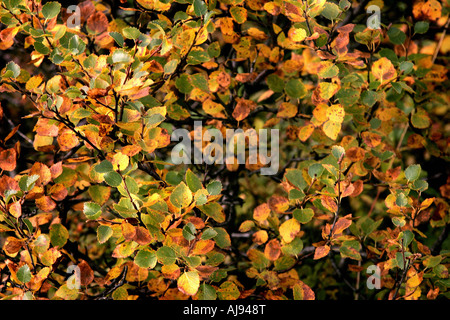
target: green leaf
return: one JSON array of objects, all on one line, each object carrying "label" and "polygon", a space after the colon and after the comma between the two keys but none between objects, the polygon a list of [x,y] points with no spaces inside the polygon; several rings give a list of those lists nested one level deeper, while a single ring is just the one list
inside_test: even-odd
[{"label": "green leaf", "polygon": [[409,245],[412,241],[414,239],[414,235],[412,231],[408,230],[403,230],[399,235],[399,237],[403,240],[403,244],[405,248],[409,246]]},{"label": "green leaf", "polygon": [[200,0],[194,0],[193,3],[194,12],[197,17],[198,17],[202,16],[206,14],[208,8],[207,7],[204,1]]},{"label": "green leaf", "polygon": [[46,4],[42,6],[41,12],[45,19],[51,19],[55,17],[59,14],[61,8],[61,4],[57,2],[47,2]]},{"label": "green leaf", "polygon": [[210,60],[210,56],[209,55],[206,51],[200,50],[191,50],[193,51],[189,52],[187,59],[187,63],[190,65],[195,65],[200,64],[206,62]]},{"label": "green leaf", "polygon": [[191,241],[195,239],[196,229],[194,225],[190,222],[183,227],[183,228],[182,232],[183,236],[186,240]]},{"label": "green leaf", "polygon": [[231,246],[231,239],[229,235],[225,229],[221,227],[215,227],[214,230],[215,232],[216,230],[217,234],[214,238],[215,243],[216,241],[217,246],[221,248],[222,249],[227,248]]},{"label": "green leaf", "polygon": [[336,97],[339,101],[344,107],[348,107],[352,106],[356,103],[357,103],[360,97],[360,91],[356,89],[348,88],[344,88],[340,90],[336,93]]},{"label": "green leaf", "polygon": [[189,169],[188,169],[185,176],[186,182],[191,191],[195,193],[198,190],[203,188],[203,186],[199,178]]},{"label": "green leaf", "polygon": [[175,71],[177,67],[180,62],[178,59],[173,59],[169,61],[164,65],[164,73],[167,74],[171,74]]},{"label": "green leaf", "polygon": [[104,243],[113,235],[113,231],[111,227],[104,225],[100,225],[97,229],[97,238],[99,242],[99,243],[103,244]]},{"label": "green leaf", "polygon": [[319,77],[324,78],[332,78],[339,74],[339,69],[336,65],[328,61],[323,63],[323,66],[318,73]]},{"label": "green leaf", "polygon": [[361,260],[361,256],[359,252],[361,249],[361,245],[358,241],[354,240],[343,241],[341,248],[340,246],[340,253],[343,258],[348,258],[356,260]]},{"label": "green leaf", "polygon": [[213,238],[217,235],[218,235],[217,231],[212,228],[208,228],[202,233],[201,238],[203,240],[208,240]]},{"label": "green leaf", "polygon": [[153,268],[156,266],[157,260],[157,255],[153,252],[148,251],[144,250],[140,250],[136,255],[134,260],[135,264],[142,268]]},{"label": "green leaf", "polygon": [[298,221],[303,224],[310,222],[314,215],[314,211],[310,208],[307,208],[303,209],[295,209],[293,212],[293,217]]},{"label": "green leaf", "polygon": [[388,31],[387,33],[389,37],[390,40],[393,44],[400,45],[404,43],[406,39],[406,34],[402,31],[399,29],[395,27],[391,27]]},{"label": "green leaf", "polygon": [[326,2],[324,6],[324,8],[321,13],[321,15],[330,20],[335,20],[341,12],[341,10],[337,4],[330,2]]},{"label": "green leaf", "polygon": [[301,190],[295,189],[291,189],[289,192],[289,200],[302,200],[305,196],[304,192]]},{"label": "green leaf", "polygon": [[307,92],[306,88],[302,82],[298,79],[291,79],[286,83],[285,88],[286,94],[293,98],[300,99],[306,96]]},{"label": "green leaf", "polygon": [[26,264],[19,268],[16,275],[17,275],[18,280],[25,284],[26,283],[28,283],[31,279],[31,274],[29,266]]},{"label": "green leaf", "polygon": [[222,184],[220,181],[216,180],[212,181],[206,186],[207,190],[210,195],[219,195],[222,190]]},{"label": "green leaf", "polygon": [[428,182],[424,180],[415,180],[411,188],[414,190],[420,191],[422,192],[428,189]]},{"label": "green leaf", "polygon": [[220,56],[221,49],[220,44],[217,40],[216,42],[211,43],[208,47],[207,51],[210,57],[212,58],[216,58]]},{"label": "green leaf", "polygon": [[288,181],[293,185],[298,188],[302,190],[309,186],[308,185],[305,181],[303,177],[302,172],[300,169],[287,169],[286,172],[285,176]]},{"label": "green leaf", "polygon": [[202,283],[199,288],[198,295],[197,293],[198,300],[216,300],[217,296],[216,291],[211,285],[204,283]]},{"label": "green leaf", "polygon": [[418,179],[420,175],[421,171],[421,167],[420,164],[409,165],[408,167],[405,171],[405,176],[408,181],[414,181]]},{"label": "green leaf", "polygon": [[267,76],[266,81],[269,88],[271,90],[275,92],[283,92],[284,88],[284,81],[278,76],[274,74],[269,74],[271,75]]},{"label": "green leaf", "polygon": [[113,171],[113,166],[111,162],[107,160],[103,160],[103,161],[96,165],[95,164],[94,170],[98,173],[106,173],[112,171]]},{"label": "green leaf", "polygon": [[35,41],[34,44],[33,44],[36,51],[44,55],[45,55],[49,54],[50,50],[50,49],[41,42],[37,41]]},{"label": "green leaf", "polygon": [[98,218],[99,218],[102,212],[101,210],[101,206],[96,203],[92,202],[86,202],[84,203],[83,212],[89,220],[94,220]]},{"label": "green leaf", "polygon": [[78,55],[85,51],[86,46],[84,42],[78,35],[75,35],[71,37],[68,44],[68,48],[71,54],[76,55]]},{"label": "green leaf", "polygon": [[425,21],[419,21],[415,23],[414,28],[414,32],[418,34],[423,34],[427,32],[429,28],[429,22]]},{"label": "green leaf", "polygon": [[174,250],[170,247],[166,246],[161,246],[156,252],[157,261],[164,265],[168,265],[172,264],[176,262],[176,254]]},{"label": "green leaf", "polygon": [[188,75],[186,74],[182,74],[176,79],[175,84],[176,87],[181,93],[188,94],[192,91],[194,87],[192,85]]},{"label": "green leaf", "polygon": [[109,34],[121,48],[122,47],[124,46],[124,39],[122,35],[123,34],[121,34],[117,32],[110,32]]},{"label": "green leaf", "polygon": [[132,27],[127,27],[122,30],[123,34],[126,38],[134,40],[138,39],[141,34],[141,33],[138,28]]},{"label": "green leaf", "polygon": [[412,62],[408,61],[404,61],[400,63],[400,70],[404,72],[405,74],[409,74],[413,69],[414,68],[414,64]]},{"label": "green leaf", "polygon": [[310,166],[308,170],[308,173],[311,178],[320,178],[324,170],[324,167],[319,163],[315,163]]},{"label": "green leaf", "polygon": [[225,215],[221,206],[221,205],[216,202],[212,202],[198,207],[204,214],[211,218],[215,220],[216,222],[221,223],[225,222]]},{"label": "green leaf", "polygon": [[69,238],[69,233],[67,229],[61,224],[52,224],[50,227],[50,234],[49,232],[51,244],[55,247],[59,247],[62,248],[66,243]]},{"label": "green leaf", "polygon": [[128,53],[125,51],[121,49],[117,49],[112,53],[111,58],[113,64],[124,63],[126,63],[127,64],[132,62],[133,60],[132,56]]},{"label": "green leaf", "polygon": [[173,205],[178,208],[184,208],[190,205],[191,202],[193,197],[191,192],[184,182],[181,182],[181,183],[177,185],[170,196],[170,200]]},{"label": "green leaf", "polygon": [[333,146],[331,152],[334,157],[338,160],[344,155],[345,155],[345,149],[343,147],[339,146]]},{"label": "green leaf", "polygon": [[429,117],[427,112],[423,109],[419,108],[412,114],[411,118],[411,122],[414,127],[419,129],[423,129],[427,128],[431,125],[431,121]]},{"label": "green leaf", "polygon": [[399,193],[396,198],[396,205],[400,207],[406,207],[408,203],[408,199],[407,198],[403,193]]},{"label": "green leaf", "polygon": [[104,179],[107,184],[113,187],[117,187],[121,184],[122,180],[122,178],[119,173],[118,173],[114,171],[111,171],[104,174]]},{"label": "green leaf", "polygon": [[17,78],[20,74],[20,68],[15,62],[11,61],[7,63],[5,68],[5,72],[3,75],[4,78]]},{"label": "green leaf", "polygon": [[39,178],[41,176],[37,175],[33,175],[29,176],[25,175],[26,176],[22,176],[19,181],[19,186],[22,191],[27,192],[34,188],[35,183]]}]

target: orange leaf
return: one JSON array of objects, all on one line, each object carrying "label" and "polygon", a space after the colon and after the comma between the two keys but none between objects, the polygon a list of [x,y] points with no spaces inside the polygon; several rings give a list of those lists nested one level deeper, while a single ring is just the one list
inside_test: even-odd
[{"label": "orange leaf", "polygon": [[48,212],[54,210],[56,207],[56,203],[48,196],[43,196],[35,200],[37,207],[41,210],[45,212]]},{"label": "orange leaf", "polygon": [[192,254],[195,255],[205,254],[209,252],[214,249],[215,243],[213,240],[200,240],[196,242],[192,251]]},{"label": "orange leaf", "polygon": [[133,240],[136,235],[136,228],[131,224],[125,221],[123,221],[121,225],[122,233],[122,234],[126,240]]},{"label": "orange leaf", "polygon": [[289,209],[289,200],[284,197],[280,196],[273,196],[269,198],[268,203],[270,209],[277,213],[282,213]]},{"label": "orange leaf", "polygon": [[253,241],[254,242],[259,245],[264,244],[268,239],[268,235],[267,231],[263,230],[258,230],[260,231],[255,232],[252,237]]},{"label": "orange leaf", "polygon": [[337,208],[337,204],[335,200],[335,199],[329,196],[323,195],[321,198],[321,202],[323,206],[329,210],[334,213],[336,212],[338,207]]},{"label": "orange leaf", "polygon": [[330,251],[330,247],[327,245],[322,246],[318,247],[315,249],[314,258],[312,259],[316,260],[320,259],[328,255],[329,251]]},{"label": "orange leaf", "polygon": [[15,149],[13,148],[9,148],[11,149],[7,149],[0,152],[0,168],[3,170],[7,171],[11,171],[15,169],[16,167],[16,160],[17,154]]},{"label": "orange leaf", "polygon": [[77,137],[75,133],[71,130],[67,129],[63,129],[61,133],[59,135],[57,139],[58,143],[60,147],[61,151],[67,151],[73,148],[78,145],[79,142]]},{"label": "orange leaf", "polygon": [[237,98],[237,103],[235,108],[233,111],[232,116],[238,121],[240,121],[246,118],[252,110],[256,108],[256,103],[250,100],[243,99]]},{"label": "orange leaf", "polygon": [[39,175],[39,179],[36,181],[36,185],[40,186],[41,185],[43,186],[48,184],[51,181],[52,177],[50,169],[44,164],[37,162],[31,167],[29,175]]},{"label": "orange leaf", "polygon": [[267,203],[263,203],[255,208],[253,212],[253,216],[254,220],[259,221],[265,221],[270,214],[270,210],[271,211],[268,204]]},{"label": "orange leaf", "polygon": [[270,260],[273,261],[277,260],[281,253],[281,249],[280,242],[276,239],[272,239],[266,244],[264,252],[265,256]]}]

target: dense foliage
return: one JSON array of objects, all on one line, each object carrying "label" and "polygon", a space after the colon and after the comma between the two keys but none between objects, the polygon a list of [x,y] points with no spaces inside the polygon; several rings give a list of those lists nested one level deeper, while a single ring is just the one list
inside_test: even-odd
[{"label": "dense foliage", "polygon": [[[64,2],[29,0],[1,0],[0,5],[1,92],[0,165],[0,299],[432,299],[449,297],[449,209],[450,187],[449,154],[449,104],[449,0],[386,1],[260,0],[140,0]],[[225,138],[227,129],[279,129],[279,170],[273,175],[260,174],[267,160],[260,158],[245,162],[174,164],[170,155],[177,142],[170,138],[173,130],[186,128],[192,137],[208,133],[207,128],[217,128]],[[199,147],[206,152],[211,139],[204,138]]]}]

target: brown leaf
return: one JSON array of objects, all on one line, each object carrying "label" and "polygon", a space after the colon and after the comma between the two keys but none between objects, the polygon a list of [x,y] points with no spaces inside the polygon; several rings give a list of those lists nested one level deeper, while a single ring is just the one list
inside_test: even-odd
[{"label": "brown leaf", "polygon": [[345,156],[350,160],[354,162],[356,162],[364,159],[365,155],[365,150],[359,147],[351,147],[346,151]]},{"label": "brown leaf", "polygon": [[104,32],[108,29],[108,20],[105,14],[101,12],[97,11],[87,19],[87,26],[89,30],[96,34],[100,34]]},{"label": "brown leaf", "polygon": [[139,244],[142,245],[146,245],[152,242],[152,238],[148,230],[145,228],[141,226],[137,226],[136,229],[136,234],[133,240]]},{"label": "brown leaf", "polygon": [[364,142],[365,143],[371,148],[373,148],[379,145],[380,144],[382,139],[381,136],[375,133],[369,132],[366,131],[361,134],[361,136]]},{"label": "brown leaf", "polygon": [[82,260],[78,265],[78,266],[80,269],[80,283],[82,286],[86,286],[90,284],[94,279],[94,272],[86,261]]}]

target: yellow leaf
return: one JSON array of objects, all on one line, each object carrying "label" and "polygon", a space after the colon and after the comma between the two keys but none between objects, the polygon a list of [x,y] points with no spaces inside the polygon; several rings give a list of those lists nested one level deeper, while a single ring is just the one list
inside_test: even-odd
[{"label": "yellow leaf", "polygon": [[298,109],[297,106],[291,103],[287,102],[282,102],[284,103],[281,103],[279,110],[277,114],[277,117],[282,118],[290,118],[294,117],[297,113]]},{"label": "yellow leaf", "polygon": [[295,42],[299,42],[303,41],[306,37],[306,30],[301,28],[299,28],[291,27],[288,32],[288,36],[290,40]]},{"label": "yellow leaf", "polygon": [[375,78],[379,80],[383,83],[384,82],[388,82],[395,79],[397,77],[397,73],[391,61],[385,57],[382,57],[382,58],[378,60],[373,64],[372,68],[372,72]]},{"label": "yellow leaf", "polygon": [[290,219],[286,221],[279,227],[279,231],[282,238],[286,243],[288,243],[292,242],[300,230],[300,224],[297,220],[293,219]]},{"label": "yellow leaf", "polygon": [[208,114],[213,115],[214,115],[220,112],[224,109],[224,107],[223,105],[212,101],[212,99],[207,99],[202,105],[203,110]]},{"label": "yellow leaf", "polygon": [[115,171],[119,169],[120,170],[124,170],[128,167],[129,161],[129,160],[128,156],[125,155],[120,152],[119,152],[115,154],[112,159],[111,162]]},{"label": "yellow leaf", "polygon": [[341,124],[340,122],[326,121],[323,126],[323,130],[326,135],[330,138],[334,140],[336,140],[339,133],[341,129]]},{"label": "yellow leaf", "polygon": [[34,76],[29,79],[26,84],[26,89],[28,90],[32,90],[37,88],[41,83],[43,79],[42,75],[36,75],[38,76]]},{"label": "yellow leaf", "polygon": [[196,294],[198,290],[200,283],[200,279],[198,273],[194,271],[184,272],[178,279],[177,284],[179,290],[184,294],[192,296]]},{"label": "yellow leaf", "polygon": [[343,119],[344,121],[345,113],[344,108],[340,105],[338,104],[330,106],[326,111],[327,119],[333,122],[337,122],[342,123]]}]

